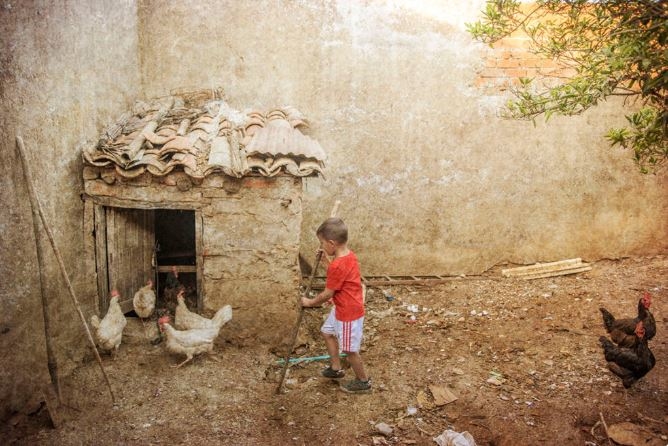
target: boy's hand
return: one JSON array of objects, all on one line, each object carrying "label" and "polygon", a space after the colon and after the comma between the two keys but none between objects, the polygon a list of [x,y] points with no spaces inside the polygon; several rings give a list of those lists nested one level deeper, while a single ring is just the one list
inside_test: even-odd
[{"label": "boy's hand", "polygon": [[303,296],[302,295],[301,302],[303,307],[307,307],[307,308],[312,306],[312,301],[314,300]]}]

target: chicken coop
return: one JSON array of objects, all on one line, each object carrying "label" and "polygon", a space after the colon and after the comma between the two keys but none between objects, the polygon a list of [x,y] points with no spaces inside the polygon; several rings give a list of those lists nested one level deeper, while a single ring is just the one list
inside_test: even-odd
[{"label": "chicken coop", "polygon": [[92,251],[96,264],[100,312],[106,311],[111,289],[119,290],[123,312],[132,311],[132,295],[150,278],[154,280],[159,306],[165,304],[166,287],[176,271],[179,283],[185,287],[198,311],[213,310],[225,304],[235,307],[235,319],[246,319],[247,325],[268,328],[282,321],[276,315],[293,309],[285,303],[293,302],[300,278],[298,260],[302,214],[302,183],[305,177],[322,175],[326,155],[318,142],[301,131],[307,128],[307,121],[297,109],[288,106],[265,110],[239,111],[230,107],[219,92],[207,91],[172,95],[147,102],[139,101],[103,132],[100,139],[83,147],[85,216],[95,236]]}]

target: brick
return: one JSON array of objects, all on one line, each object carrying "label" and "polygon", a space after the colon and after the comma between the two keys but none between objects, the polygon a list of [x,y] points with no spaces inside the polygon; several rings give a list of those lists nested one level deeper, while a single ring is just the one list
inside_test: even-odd
[{"label": "brick", "polygon": [[507,69],[505,70],[504,70],[506,78],[507,77],[516,78],[523,77],[527,77],[527,70],[525,69]]},{"label": "brick", "polygon": [[505,76],[505,70],[497,68],[485,68],[480,72],[479,76],[484,78],[488,78],[501,77]]},{"label": "brick", "polygon": [[522,59],[512,58],[513,59],[509,59],[497,60],[496,66],[500,68],[518,68],[522,66]]}]

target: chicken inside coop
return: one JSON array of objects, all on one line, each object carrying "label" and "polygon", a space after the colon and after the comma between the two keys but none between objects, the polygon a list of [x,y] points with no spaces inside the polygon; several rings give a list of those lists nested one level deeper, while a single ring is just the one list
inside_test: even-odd
[{"label": "chicken inside coop", "polygon": [[192,272],[178,272],[179,266],[172,265],[177,270],[178,280],[170,280],[170,276],[174,277],[174,272],[158,273],[158,280],[162,285],[158,302],[158,307],[166,309],[169,313],[173,315],[177,305],[177,294],[182,288],[184,291],[185,301],[189,308],[197,308],[197,288],[196,273]]},{"label": "chicken inside coop", "polygon": [[173,316],[177,303],[176,295],[182,287],[185,292],[185,299],[190,308],[197,308],[197,286],[194,212],[185,210],[155,210],[155,256],[158,270],[157,307],[165,310]]}]

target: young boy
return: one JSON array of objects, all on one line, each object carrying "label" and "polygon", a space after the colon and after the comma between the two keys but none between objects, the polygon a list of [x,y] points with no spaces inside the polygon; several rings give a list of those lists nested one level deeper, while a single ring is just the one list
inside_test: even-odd
[{"label": "young boy", "polygon": [[325,290],[312,299],[302,296],[302,306],[307,307],[318,306],[331,300],[334,306],[321,329],[330,358],[330,366],[321,371],[324,377],[335,379],[342,378],[345,374],[341,367],[339,350],[344,351],[357,378],[340,385],[342,390],[351,393],[369,393],[371,389],[371,381],[365,371],[359,351],[362,339],[363,323],[365,314],[360,270],[356,255],[347,247],[348,233],[346,225],[340,218],[329,218],[323,222],[315,232],[320,242],[320,250],[327,256],[333,257],[328,266]]}]

